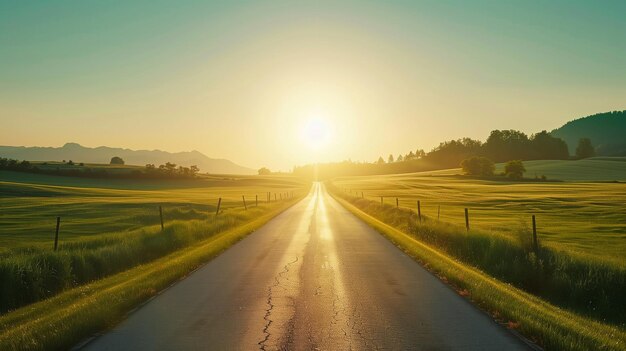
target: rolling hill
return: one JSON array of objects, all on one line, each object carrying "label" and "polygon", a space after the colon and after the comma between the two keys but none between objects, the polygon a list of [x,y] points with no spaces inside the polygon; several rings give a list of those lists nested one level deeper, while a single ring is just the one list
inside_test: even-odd
[{"label": "rolling hill", "polygon": [[159,150],[134,150],[102,146],[94,148],[85,147],[75,143],[67,143],[62,147],[30,147],[0,146],[0,157],[32,161],[52,161],[71,160],[75,162],[94,163],[108,163],[113,156],[118,156],[125,160],[126,164],[137,165],[144,165],[150,163],[158,165],[170,162],[184,166],[197,165],[202,172],[222,174],[256,174],[254,170],[236,164],[226,159],[213,159],[197,151],[172,153]]},{"label": "rolling hill", "polygon": [[598,156],[626,156],[626,110],[623,111],[616,111],[597,114],[573,120],[567,123],[561,127],[552,131],[551,134],[556,137],[563,139],[568,145],[570,154],[575,154],[577,145],[580,138],[590,138]]}]

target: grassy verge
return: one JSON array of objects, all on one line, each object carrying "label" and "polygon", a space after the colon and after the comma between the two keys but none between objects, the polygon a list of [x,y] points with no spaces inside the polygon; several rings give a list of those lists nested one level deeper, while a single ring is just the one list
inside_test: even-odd
[{"label": "grassy verge", "polygon": [[131,269],[64,292],[54,297],[19,309],[0,317],[0,350],[38,350],[67,349],[89,335],[114,325],[132,308],[217,255],[247,235],[296,202],[297,199],[284,202],[254,220],[222,232],[151,262]]},{"label": "grassy verge", "polygon": [[[626,350],[626,331],[621,328],[597,321],[562,309],[520,289],[496,279],[476,268],[452,258],[447,254],[394,227],[397,226],[408,226],[406,216],[397,217],[390,225],[378,219],[379,213],[367,213],[361,207],[369,206],[370,201],[339,194],[335,191],[331,193],[342,205],[380,232],[401,249],[457,288],[463,295],[468,297],[484,309],[491,312],[494,317],[509,322],[509,326],[518,330],[549,350]],[[392,207],[378,205],[379,209]]]}]

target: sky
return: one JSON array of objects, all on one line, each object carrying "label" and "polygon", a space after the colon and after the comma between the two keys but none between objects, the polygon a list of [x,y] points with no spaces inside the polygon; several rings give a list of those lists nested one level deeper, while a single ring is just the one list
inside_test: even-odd
[{"label": "sky", "polygon": [[443,140],[470,137],[484,140],[492,129],[515,129],[530,133],[557,128],[569,120],[600,112],[626,109],[626,1],[280,1],[0,1],[0,145],[59,146],[71,141],[92,147],[103,145],[136,149],[159,149],[173,152],[197,150],[212,158],[226,158],[247,167],[287,170],[304,163],[348,160],[373,162],[381,155],[405,153],[420,148],[428,151]]}]

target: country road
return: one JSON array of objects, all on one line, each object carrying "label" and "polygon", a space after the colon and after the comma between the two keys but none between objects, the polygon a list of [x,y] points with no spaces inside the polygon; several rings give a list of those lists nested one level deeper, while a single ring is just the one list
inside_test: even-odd
[{"label": "country road", "polygon": [[83,349],[94,350],[401,350],[525,350],[529,347],[462,298],[379,234],[350,213],[331,197],[321,185],[314,184],[311,193],[304,199],[182,281],[173,286],[133,313],[117,327],[85,345]]}]

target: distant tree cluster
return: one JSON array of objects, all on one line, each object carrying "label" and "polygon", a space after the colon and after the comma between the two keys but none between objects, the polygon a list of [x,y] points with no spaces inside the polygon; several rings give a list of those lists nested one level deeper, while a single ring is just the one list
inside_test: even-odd
[{"label": "distant tree cluster", "polygon": [[193,165],[189,167],[178,166],[173,163],[167,162],[164,164],[160,165],[157,167],[153,164],[147,164],[145,167],[145,173],[149,175],[161,175],[171,177],[195,177],[199,170],[197,166]]},{"label": "distant tree cluster", "polygon": [[168,162],[157,167],[153,164],[146,165],[144,169],[131,169],[127,172],[110,172],[103,168],[98,168],[84,167],[83,162],[77,166],[73,161],[62,162],[68,166],[56,167],[44,163],[39,167],[27,161],[21,161],[13,159],[0,158],[0,170],[4,170],[35,173],[66,176],[84,177],[93,178],[191,178],[195,177],[199,172],[199,168],[194,165],[189,167],[177,166],[176,164]]},{"label": "distant tree cluster", "polygon": [[[428,153],[420,149],[395,157],[390,153],[385,159],[382,155],[375,161],[371,163],[361,163],[349,161],[294,167],[294,174],[325,179],[340,176],[386,174],[415,172],[458,167],[465,160],[474,159],[466,164],[469,174],[488,175],[490,167],[485,159],[498,163],[513,160],[562,160],[570,158],[567,145],[562,139],[555,137],[545,130],[529,136],[522,132],[514,130],[493,130],[485,142],[469,138],[464,138],[442,142]],[[590,148],[584,146],[581,150]]]},{"label": "distant tree cluster", "polygon": [[263,167],[258,170],[258,175],[267,175],[271,174],[271,170],[265,167]]},{"label": "distant tree cluster", "polygon": [[25,161],[20,161],[15,159],[1,158],[0,159],[0,170],[23,171],[33,170],[33,166],[30,162],[23,160]]},{"label": "distant tree cluster", "polygon": [[423,150],[419,150],[415,153],[411,152],[403,157],[401,155],[394,161],[393,156],[389,155],[387,163],[396,162],[408,162],[422,159],[440,168],[456,167],[464,160],[474,157],[485,157],[497,162],[503,162],[514,159],[525,160],[536,160],[551,159],[560,160],[569,158],[567,145],[562,139],[554,137],[544,130],[529,137],[525,133],[514,130],[493,130],[485,142],[468,138],[464,138],[442,142],[427,154]]}]

